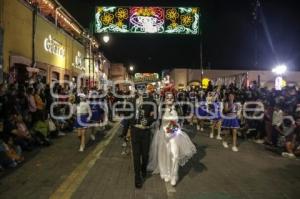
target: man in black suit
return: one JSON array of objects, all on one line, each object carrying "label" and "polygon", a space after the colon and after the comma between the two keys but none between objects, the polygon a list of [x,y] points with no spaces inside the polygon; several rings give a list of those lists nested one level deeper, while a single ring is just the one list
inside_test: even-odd
[{"label": "man in black suit", "polygon": [[149,157],[149,153],[151,138],[151,131],[152,125],[155,120],[155,113],[156,105],[154,99],[147,93],[141,94],[136,98],[135,109],[135,117],[131,123],[131,136],[133,156],[134,165],[135,179],[135,184],[136,188],[142,188],[143,179],[145,179],[147,175],[147,166]]}]

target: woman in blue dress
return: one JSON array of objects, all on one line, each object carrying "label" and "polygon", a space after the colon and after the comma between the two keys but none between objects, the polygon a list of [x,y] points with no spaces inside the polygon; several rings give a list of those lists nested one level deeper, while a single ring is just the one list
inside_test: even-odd
[{"label": "woman in blue dress", "polygon": [[76,119],[74,124],[74,128],[76,129],[78,137],[80,140],[80,146],[79,151],[82,152],[84,151],[85,147],[85,138],[86,128],[90,127],[89,126],[89,124],[88,124],[91,118],[92,114],[89,104],[87,103],[85,94],[78,94],[79,98],[80,99],[78,104],[76,106]]},{"label": "woman in blue dress", "polygon": [[94,91],[91,91],[90,93],[89,100],[89,104],[92,114],[90,122],[91,124],[91,128],[90,139],[93,141],[95,141],[96,127],[98,127],[100,126],[101,116],[101,102],[99,100],[99,96],[98,92]]},{"label": "woman in blue dress", "polygon": [[228,133],[226,133],[224,138],[223,143],[224,148],[228,148],[229,147],[228,144],[227,140],[228,140],[230,133],[232,133],[232,142],[233,146],[232,147],[232,151],[237,152],[238,152],[237,143],[237,129],[241,127],[240,126],[238,119],[238,105],[234,102],[235,96],[233,93],[229,93],[228,97],[228,101],[224,104],[224,113],[222,125],[222,128],[228,130]]},{"label": "woman in blue dress", "polygon": [[212,94],[212,102],[213,103],[209,104],[209,112],[211,123],[211,129],[210,138],[214,138],[214,135],[216,129],[217,131],[217,135],[216,139],[218,140],[222,140],[221,133],[222,119],[221,114],[222,106],[222,102],[220,101],[218,92],[216,92]]}]

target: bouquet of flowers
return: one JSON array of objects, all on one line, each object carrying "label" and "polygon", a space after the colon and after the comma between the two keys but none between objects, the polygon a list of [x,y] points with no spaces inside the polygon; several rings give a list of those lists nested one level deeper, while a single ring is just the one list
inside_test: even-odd
[{"label": "bouquet of flowers", "polygon": [[176,121],[172,121],[174,120],[170,121],[166,129],[166,132],[169,134],[173,134],[177,132],[179,128],[179,126]]}]

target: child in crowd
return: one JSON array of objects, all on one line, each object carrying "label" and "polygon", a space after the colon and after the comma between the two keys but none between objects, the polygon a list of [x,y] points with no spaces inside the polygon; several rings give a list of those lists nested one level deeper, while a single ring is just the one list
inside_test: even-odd
[{"label": "child in crowd", "polygon": [[282,155],[283,157],[294,158],[295,158],[294,152],[295,136],[295,127],[296,129],[295,121],[291,118],[287,118],[283,120],[282,127],[280,132],[283,137],[285,142],[284,141],[284,146],[287,152],[283,152]]},{"label": "child in crowd", "polygon": [[22,150],[20,146],[19,145],[15,145],[14,141],[12,137],[9,137],[6,142],[8,143],[4,143],[5,149],[6,147],[6,152],[9,158],[13,161],[17,163],[17,164],[22,162],[23,160],[24,162],[24,157],[22,155]]},{"label": "child in crowd", "polygon": [[42,116],[39,113],[39,117],[38,117],[36,122],[34,123],[33,130],[39,144],[43,145],[44,146],[49,146],[51,143],[49,139],[48,140],[49,132],[49,126],[47,120],[43,120]]},{"label": "child in crowd", "polygon": [[22,139],[26,141],[26,148],[25,146],[24,150],[31,150],[33,146],[34,142],[34,138],[33,138],[24,121],[21,115],[17,115],[16,118],[16,125],[17,129],[16,133],[17,139]]},{"label": "child in crowd", "polygon": [[6,168],[13,168],[17,166],[17,163],[12,159],[11,158],[8,154],[9,149],[6,143],[0,139],[0,167],[1,169]]}]

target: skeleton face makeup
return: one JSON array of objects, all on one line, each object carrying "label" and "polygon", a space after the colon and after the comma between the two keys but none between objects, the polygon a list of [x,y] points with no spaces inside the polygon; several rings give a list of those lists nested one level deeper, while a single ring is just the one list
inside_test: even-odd
[{"label": "skeleton face makeup", "polygon": [[174,97],[172,93],[168,93],[167,95],[166,93],[165,101],[167,105],[172,105],[174,101]]}]

